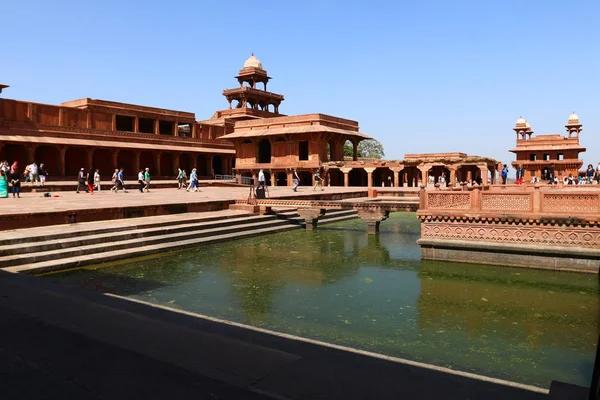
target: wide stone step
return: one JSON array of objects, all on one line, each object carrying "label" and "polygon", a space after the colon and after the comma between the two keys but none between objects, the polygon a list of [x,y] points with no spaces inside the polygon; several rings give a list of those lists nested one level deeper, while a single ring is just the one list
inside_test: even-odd
[{"label": "wide stone step", "polygon": [[267,215],[263,216],[253,215],[249,215],[236,218],[203,219],[197,222],[194,220],[178,220],[168,224],[163,222],[157,226],[151,224],[142,226],[138,225],[120,228],[117,232],[99,233],[91,231],[89,235],[85,235],[49,240],[45,240],[34,243],[22,243],[5,246],[0,246],[0,257],[12,255],[15,255],[45,251],[46,252],[58,249],[64,249],[81,246],[106,243],[139,238],[168,234],[173,234],[183,232],[190,232],[198,230],[245,224],[256,221],[274,219],[274,216]]},{"label": "wide stone step", "polygon": [[293,229],[297,229],[300,227],[289,224],[281,224],[275,226],[239,231],[234,234],[228,233],[204,237],[197,237],[189,239],[130,248],[120,249],[98,253],[79,255],[62,259],[54,259],[46,261],[15,266],[4,268],[5,271],[16,273],[20,273],[37,274],[61,270],[114,261],[181,249],[220,242],[257,236],[267,234],[281,232]]},{"label": "wide stone step", "polygon": [[187,231],[174,233],[167,232],[161,235],[124,240],[117,242],[111,242],[103,245],[91,244],[63,249],[58,249],[42,252],[12,255],[0,257],[0,268],[4,267],[35,263],[56,259],[79,256],[87,256],[98,253],[123,249],[128,249],[132,250],[140,246],[145,247],[151,245],[158,245],[166,242],[183,241],[196,238],[227,234],[235,238],[236,234],[246,231],[274,227],[282,225],[290,225],[289,223],[275,218],[264,218],[258,221],[247,223],[243,225],[231,225],[208,229],[197,230],[190,232]]},{"label": "wide stone step", "polygon": [[96,222],[79,223],[67,225],[49,226],[41,228],[35,228],[6,231],[4,233],[6,237],[2,241],[2,248],[11,245],[24,243],[28,243],[81,236],[114,232],[120,232],[124,230],[141,229],[179,224],[193,219],[198,222],[204,221],[206,222],[232,218],[238,218],[245,215],[250,216],[251,214],[240,212],[223,211],[217,212],[211,213],[193,213],[177,214],[149,217],[144,217],[120,220],[115,220]]}]

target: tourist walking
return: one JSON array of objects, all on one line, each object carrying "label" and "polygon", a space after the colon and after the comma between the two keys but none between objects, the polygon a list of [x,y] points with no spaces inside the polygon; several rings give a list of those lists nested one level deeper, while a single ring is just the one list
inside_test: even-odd
[{"label": "tourist walking", "polygon": [[117,189],[117,180],[119,169],[115,169],[113,174],[111,178],[111,180],[113,184],[112,188],[111,186],[111,191],[116,191]]},{"label": "tourist walking", "polygon": [[13,164],[10,169],[10,173],[9,177],[12,188],[13,199],[15,197],[20,198],[20,190],[21,186],[20,181],[21,178],[18,166],[18,163],[15,161]]},{"label": "tourist walking", "polygon": [[88,191],[92,193],[90,194],[93,195],[94,193],[94,188],[95,180],[94,176],[95,174],[95,170],[92,168],[90,168],[86,176]]},{"label": "tourist walking", "polygon": [[505,185],[506,185],[507,182],[508,172],[509,171],[507,166],[505,163],[501,172],[502,184]]},{"label": "tourist walking", "polygon": [[144,177],[144,182],[145,184],[144,191],[149,192],[149,189],[151,177],[150,178],[149,168],[145,168]]},{"label": "tourist walking", "polygon": [[125,189],[124,175],[123,172],[123,168],[120,168],[117,174],[117,187],[115,191],[117,193],[119,189],[123,189],[124,194],[125,193],[129,192]]},{"label": "tourist walking", "polygon": [[3,164],[1,169],[0,167],[0,198],[7,198],[8,196],[8,177],[6,173]]},{"label": "tourist walking", "polygon": [[190,178],[188,188],[187,186],[186,191],[190,192],[190,189],[193,189],[194,193],[198,191],[197,182],[197,172],[196,168],[193,168],[190,175]]},{"label": "tourist walking", "polygon": [[82,167],[79,172],[78,175],[78,181],[76,191],[77,194],[78,192],[79,194],[81,186],[85,190],[87,194],[88,190],[88,189],[86,185],[86,175],[84,171],[84,168]]},{"label": "tourist walking", "polygon": [[259,170],[258,179],[258,185],[259,189],[260,187],[264,188],[266,185],[266,181],[264,172],[262,168]]},{"label": "tourist walking", "polygon": [[293,182],[293,191],[296,192],[300,182],[300,179],[296,169],[295,167],[293,170],[292,178]]},{"label": "tourist walking", "polygon": [[48,176],[48,173],[45,167],[44,163],[40,163],[39,167],[38,168],[38,175],[41,186],[45,186],[44,185],[46,181],[46,177]]},{"label": "tourist walking", "polygon": [[178,190],[183,188],[184,182],[184,171],[180,168],[178,168],[177,176],[178,186]]},{"label": "tourist walking", "polygon": [[521,184],[523,183],[524,178],[525,170],[522,164],[517,168],[516,175],[516,184],[520,185]]},{"label": "tourist walking", "polygon": [[138,177],[139,191],[141,193],[143,193],[145,185],[144,180],[144,170],[142,169],[140,169],[138,173]]},{"label": "tourist walking", "polygon": [[30,182],[32,183],[32,187],[37,182],[39,182],[39,170],[37,165],[34,161],[29,167],[29,172]]},{"label": "tourist walking", "polygon": [[324,191],[324,189],[322,183],[322,179],[319,171],[317,171],[314,176],[315,183],[313,189],[314,192],[318,187],[322,190],[320,191]]},{"label": "tourist walking", "polygon": [[96,169],[94,175],[94,184],[95,188],[97,191],[101,191],[101,182],[99,170],[100,169]]}]

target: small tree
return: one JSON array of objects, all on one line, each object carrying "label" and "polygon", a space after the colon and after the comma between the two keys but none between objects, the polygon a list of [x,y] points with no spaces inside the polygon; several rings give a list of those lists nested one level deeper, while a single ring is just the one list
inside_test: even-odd
[{"label": "small tree", "polygon": [[[382,159],[385,154],[383,146],[380,142],[374,139],[360,141],[358,148],[358,152],[357,156],[360,158]],[[344,145],[344,157],[353,157],[353,146],[350,141],[346,141]]]}]

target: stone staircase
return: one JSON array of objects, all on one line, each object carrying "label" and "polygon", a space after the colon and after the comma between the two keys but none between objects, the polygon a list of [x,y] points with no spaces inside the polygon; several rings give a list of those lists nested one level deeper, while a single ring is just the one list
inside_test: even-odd
[{"label": "stone staircase", "polygon": [[[36,274],[137,257],[207,244],[302,228],[304,222],[294,209],[275,210],[269,215],[255,215],[242,212],[226,211],[211,213],[193,213],[110,221],[95,222],[8,231],[5,239],[0,247],[0,268],[12,272]],[[334,222],[357,217],[357,213],[352,210],[333,210],[320,219],[320,223]]]}]

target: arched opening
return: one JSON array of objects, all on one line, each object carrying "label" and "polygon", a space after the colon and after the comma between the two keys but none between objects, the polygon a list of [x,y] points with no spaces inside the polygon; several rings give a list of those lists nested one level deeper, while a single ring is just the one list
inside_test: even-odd
[{"label": "arched opening", "polygon": [[421,178],[421,172],[418,168],[414,166],[406,167],[400,172],[400,181],[399,185],[409,187],[418,187],[419,181]]},{"label": "arched opening", "polygon": [[204,154],[198,154],[196,158],[196,167],[198,176],[205,177],[209,175],[207,172],[208,166],[208,159],[206,155]]},{"label": "arched opening", "polygon": [[137,176],[138,169],[138,165],[134,165],[135,155],[133,151],[127,150],[120,150],[117,156],[117,163],[118,165],[114,168],[123,168],[124,176]]},{"label": "arched opening", "polygon": [[372,175],[372,183],[373,187],[390,187],[392,182],[393,177],[393,173],[389,168],[385,167],[386,168],[376,168]]},{"label": "arched opening", "polygon": [[100,176],[106,176],[110,177],[116,166],[113,165],[113,152],[108,149],[96,149],[93,154],[92,161],[92,168],[99,169]]},{"label": "arched opening", "polygon": [[431,176],[433,176],[433,182],[436,183],[440,183],[440,186],[447,187],[450,183],[450,172],[446,167],[442,166],[435,166],[430,169],[429,174]]},{"label": "arched opening", "polygon": [[346,159],[353,160],[353,149],[354,145],[353,144],[350,140],[346,140],[343,145],[343,158]]},{"label": "arched opening", "polygon": [[299,185],[302,186],[312,186],[312,173],[308,171],[297,171],[299,178],[300,176],[300,181]]},{"label": "arched opening", "polygon": [[344,186],[344,174],[338,169],[333,168],[328,170],[329,182],[330,186]]},{"label": "arched opening", "polygon": [[93,166],[86,165],[88,162],[88,149],[81,147],[69,147],[66,152],[65,157],[65,175],[70,177],[77,176],[81,168],[84,168],[85,172],[86,171]]},{"label": "arched opening", "polygon": [[173,170],[173,157],[172,153],[168,152],[163,152],[160,156],[160,168],[159,175],[165,177],[176,176],[176,170]]},{"label": "arched opening", "polygon": [[209,175],[213,176],[216,175],[220,175],[223,173],[222,166],[222,157],[218,155],[214,155],[216,156],[213,156],[212,169],[211,173]]},{"label": "arched opening", "polygon": [[181,153],[179,159],[179,168],[186,172],[187,176],[189,177],[192,168],[192,164],[190,155],[186,153]]},{"label": "arched opening", "polygon": [[26,159],[28,153],[24,145],[16,144],[6,144],[3,149],[3,155],[2,160],[6,160],[12,165],[14,161],[17,161],[19,165],[19,169],[23,172],[24,167],[32,161]]},{"label": "arched opening", "polygon": [[271,163],[271,144],[269,140],[268,139],[264,139],[259,142],[258,147],[258,163]]},{"label": "arched opening", "polygon": [[278,172],[275,174],[276,180],[276,186],[287,186],[287,174],[284,172]]},{"label": "arched opening", "polygon": [[[45,168],[48,173],[54,176],[59,176],[62,174],[61,167],[60,151],[56,147],[50,146],[39,146],[35,151],[35,159],[38,165],[43,163]],[[1,161],[5,158],[0,157]]]},{"label": "arched opening", "polygon": [[368,183],[368,181],[367,174],[365,170],[361,168],[353,168],[349,173],[349,186],[358,186],[358,187],[362,186],[366,187]]}]

